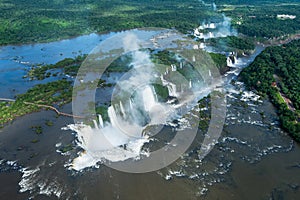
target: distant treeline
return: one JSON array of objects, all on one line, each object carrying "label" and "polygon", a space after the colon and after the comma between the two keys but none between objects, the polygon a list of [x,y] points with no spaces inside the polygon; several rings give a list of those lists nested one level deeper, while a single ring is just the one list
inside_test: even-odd
[{"label": "distant treeline", "polygon": [[4,1],[0,1],[0,45],[16,43],[24,43],[40,41],[45,41],[75,36],[82,34],[94,32],[100,32],[119,31],[127,29],[142,27],[154,27],[175,28],[182,32],[190,31],[208,17],[213,17],[210,9],[206,8],[197,0],[167,0],[163,1],[159,0],[130,0],[126,1],[118,0],[55,0],[51,1],[47,0],[8,0]]},{"label": "distant treeline", "polygon": [[253,5],[270,4],[287,3],[297,3],[300,1],[296,0],[250,0],[252,1],[248,0],[212,0],[212,2],[215,2],[217,4],[228,4],[243,5],[241,4]]},{"label": "distant treeline", "polygon": [[[255,37],[263,40],[285,36],[296,33],[300,31],[300,1],[291,1],[287,4],[278,3],[282,1],[247,1],[238,6],[236,5],[227,5],[234,1],[223,1],[225,5],[219,7],[220,11],[233,18],[232,22],[233,26],[238,30],[238,32],[251,37]],[[277,15],[283,15],[281,14],[292,15],[297,17],[294,19],[281,19],[277,18]],[[250,5],[255,2],[258,4]]]}]

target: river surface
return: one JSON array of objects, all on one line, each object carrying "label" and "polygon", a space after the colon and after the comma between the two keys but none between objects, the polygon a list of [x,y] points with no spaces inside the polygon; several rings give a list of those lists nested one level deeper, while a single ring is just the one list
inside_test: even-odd
[{"label": "river surface", "polygon": [[[273,106],[267,99],[263,100],[256,95],[245,90],[242,83],[229,84],[230,80],[235,78],[243,67],[247,66],[264,49],[257,46],[257,51],[249,58],[241,58],[233,70],[226,75],[227,114],[224,128],[222,134],[213,150],[200,162],[197,158],[197,152],[200,148],[205,133],[200,130],[193,144],[187,153],[170,166],[155,172],[143,174],[131,174],[119,172],[102,165],[79,172],[68,169],[64,166],[77,156],[78,148],[65,154],[60,153],[61,148],[68,145],[74,145],[74,136],[71,131],[60,129],[73,122],[71,118],[59,117],[52,111],[43,111],[18,118],[0,130],[0,199],[109,199],[139,200],[144,199],[209,199],[298,199],[300,192],[300,146],[291,140],[289,136],[279,128],[277,115]],[[88,53],[102,40],[115,33],[100,36],[93,34],[62,41],[42,44],[0,47],[0,95],[4,98],[12,98],[16,95],[24,92],[35,84],[51,81],[51,78],[43,81],[30,81],[22,78],[26,73],[26,69],[32,65],[42,63],[52,64],[66,57],[74,57],[80,54]],[[162,133],[171,137],[174,133],[171,127],[165,126]],[[42,126],[43,134],[36,134],[31,126]],[[62,108],[63,112],[71,113],[71,105],[67,105]],[[46,126],[48,120],[53,121],[53,126]]]}]

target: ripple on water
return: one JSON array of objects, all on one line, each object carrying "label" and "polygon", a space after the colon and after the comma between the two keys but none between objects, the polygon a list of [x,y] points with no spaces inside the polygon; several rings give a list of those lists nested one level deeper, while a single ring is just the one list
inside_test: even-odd
[{"label": "ripple on water", "polygon": [[285,136],[278,126],[277,118],[274,110],[270,110],[264,106],[271,103],[261,101],[259,96],[252,92],[245,91],[242,84],[238,84],[236,88],[231,88],[227,95],[229,104],[228,109],[225,130],[217,145],[210,154],[202,160],[199,160],[197,156],[200,149],[201,139],[198,143],[198,146],[193,149],[187,154],[183,156],[180,160],[170,166],[165,170],[161,170],[159,174],[168,181],[174,181],[175,178],[186,179],[196,183],[198,186],[196,195],[202,196],[207,194],[211,186],[217,183],[232,181],[228,174],[237,159],[250,164],[259,162],[266,156],[276,153],[288,152],[292,150],[294,145],[290,138]]}]

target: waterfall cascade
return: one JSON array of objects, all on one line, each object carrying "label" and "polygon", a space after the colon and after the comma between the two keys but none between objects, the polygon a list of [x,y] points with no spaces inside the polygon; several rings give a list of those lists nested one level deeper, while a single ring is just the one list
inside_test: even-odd
[{"label": "waterfall cascade", "polygon": [[[133,53],[132,70],[118,80],[112,95],[111,106],[107,108],[108,120],[104,122],[102,116],[98,114],[98,120],[93,120],[94,128],[88,125],[80,124],[74,124],[67,127],[72,130],[77,132],[77,143],[84,151],[70,164],[70,168],[78,170],[93,166],[99,162],[107,161],[114,162],[122,161],[142,155],[143,150],[142,148],[145,143],[150,141],[145,133],[148,127],[171,123],[180,116],[186,114],[188,106],[195,106],[195,99],[199,98],[199,94],[203,94],[203,86],[206,86],[201,77],[197,81],[195,77],[198,72],[193,68],[188,66],[184,66],[185,63],[178,57],[179,65],[173,64],[167,67],[162,71],[153,64],[147,52],[141,51],[137,53]],[[159,102],[156,92],[160,91],[154,83],[161,83],[163,86],[163,93],[167,87],[168,91],[168,95],[172,97],[170,101],[163,102]],[[194,54],[191,61],[196,62],[196,58]],[[203,82],[202,86],[200,87],[199,81]]]},{"label": "waterfall cascade", "polygon": [[228,67],[232,67],[233,65],[233,63],[230,57],[227,57],[227,65]]},{"label": "waterfall cascade", "polygon": [[[236,35],[237,32],[231,27],[231,19],[223,15],[223,20],[222,22],[214,23],[210,23],[204,24],[204,23],[195,29],[194,30],[194,36],[200,39],[208,39],[213,38],[226,37],[232,35]],[[204,31],[207,30],[209,31]]]},{"label": "waterfall cascade", "polygon": [[163,75],[161,75],[160,80],[161,78],[162,85],[167,87],[168,89],[169,96],[176,97],[178,96],[177,92],[177,88],[176,84],[169,82],[168,81],[164,79]]},{"label": "waterfall cascade", "polygon": [[157,101],[157,100],[154,94],[154,89],[153,89],[149,86],[147,86],[144,90],[142,96],[144,104],[144,107],[145,111],[150,112],[152,107],[154,107]]},{"label": "waterfall cascade", "polygon": [[206,47],[205,43],[200,43],[199,47],[200,49],[204,49]]},{"label": "waterfall cascade", "polygon": [[217,26],[213,23],[210,23],[209,26],[210,29],[215,29],[216,27]]},{"label": "waterfall cascade", "polygon": [[113,127],[117,127],[119,126],[118,117],[117,117],[115,109],[113,105],[111,105],[108,109],[108,114],[110,121],[110,122]]},{"label": "waterfall cascade", "polygon": [[126,117],[126,115],[124,107],[122,101],[120,101],[119,104],[121,112],[124,117]]},{"label": "waterfall cascade", "polygon": [[236,64],[237,64],[238,60],[237,57],[237,53],[233,52],[231,52],[227,58],[227,66],[232,67]]},{"label": "waterfall cascade", "polygon": [[98,124],[96,120],[93,120],[94,125],[96,129],[99,129]]},{"label": "waterfall cascade", "polygon": [[177,71],[177,66],[173,64],[172,63],[171,68],[173,72],[176,71]]},{"label": "waterfall cascade", "polygon": [[100,128],[103,128],[104,126],[104,124],[102,116],[99,114],[98,117]]},{"label": "waterfall cascade", "polygon": [[133,108],[133,103],[131,97],[129,100],[130,109],[132,112]]}]

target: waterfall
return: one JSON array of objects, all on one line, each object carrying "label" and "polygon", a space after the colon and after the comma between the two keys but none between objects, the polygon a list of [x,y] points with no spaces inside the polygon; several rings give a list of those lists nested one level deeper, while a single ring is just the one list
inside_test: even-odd
[{"label": "waterfall", "polygon": [[166,70],[165,74],[166,76],[169,72],[169,69],[167,67]]},{"label": "waterfall", "polygon": [[217,11],[217,7],[215,3],[213,3],[212,6],[214,11]]},{"label": "waterfall", "polygon": [[142,93],[143,100],[144,106],[145,111],[151,111],[151,109],[154,105],[155,107],[156,101],[155,96],[153,92],[153,89],[149,86],[147,86]]},{"label": "waterfall", "polygon": [[233,58],[234,58],[234,64],[237,64],[238,60],[237,61],[237,56],[235,54]]},{"label": "waterfall", "polygon": [[123,103],[120,101],[119,103],[121,112],[124,118],[125,116],[126,118],[125,108],[124,110]]},{"label": "waterfall", "polygon": [[227,66],[234,66],[232,65],[237,64],[238,60],[237,59],[237,55],[236,57],[237,53],[233,52],[231,52],[227,58]]},{"label": "waterfall", "polygon": [[169,96],[177,97],[178,96],[177,93],[176,85],[172,83],[169,83],[167,86],[169,94]]},{"label": "waterfall", "polygon": [[177,71],[177,69],[176,65],[173,65],[172,63],[171,67],[173,72],[176,71]]},{"label": "waterfall", "polygon": [[204,34],[202,33],[201,32],[199,38],[204,38]]},{"label": "waterfall", "polygon": [[94,125],[96,129],[99,129],[98,124],[96,120],[93,120]]},{"label": "waterfall", "polygon": [[[150,141],[146,135],[150,135],[156,126],[166,124],[173,121],[188,111],[189,107],[196,106],[195,99],[199,98],[199,92],[202,96],[202,78],[197,79],[194,73],[190,71],[188,66],[184,66],[185,62],[178,56],[179,65],[172,64],[172,65],[162,69],[156,67],[151,61],[150,57],[144,50],[137,53],[133,53],[132,67],[133,65],[135,70],[131,70],[130,76],[122,76],[117,82],[119,87],[111,97],[116,97],[111,106],[107,110],[109,122],[104,122],[102,116],[98,114],[98,120],[93,121],[95,128],[91,126],[82,124],[77,124],[69,126],[71,130],[77,131],[77,144],[84,150],[73,162],[70,166],[74,169],[79,170],[89,166],[93,166],[99,162],[106,160],[110,162],[118,162],[126,160],[130,158],[138,158],[144,150],[142,148],[145,143]],[[167,102],[159,102],[153,84],[162,83],[164,87],[168,89],[169,95],[176,97]],[[174,72],[187,67],[188,75],[182,79],[181,78],[185,73],[180,74]],[[160,82],[158,74],[160,70],[162,70],[161,81]],[[196,56],[191,55],[193,62],[196,62]],[[128,46],[136,46],[129,42]],[[124,38],[124,42],[128,42],[128,39]],[[204,34],[200,33],[198,28],[198,33],[203,36]],[[179,75],[177,76],[169,76],[171,75]]]},{"label": "waterfall", "polygon": [[164,79],[163,75],[160,76],[162,83],[162,85],[167,87],[168,89],[169,96],[177,97],[178,96],[177,91],[177,87],[174,83],[168,82],[168,81]]},{"label": "waterfall", "polygon": [[131,111],[133,110],[133,103],[131,97],[129,100],[129,103]]},{"label": "waterfall", "polygon": [[215,29],[216,27],[217,26],[213,23],[212,22],[209,26],[210,29]]},{"label": "waterfall", "polygon": [[98,117],[100,128],[104,128],[104,124],[102,116],[99,114]]},{"label": "waterfall", "polygon": [[204,43],[200,43],[200,47],[199,45],[200,49],[204,49],[205,48],[205,44]]},{"label": "waterfall", "polygon": [[198,36],[199,34],[200,36],[200,33],[198,29],[197,28],[194,30],[194,34]]},{"label": "waterfall", "polygon": [[231,56],[227,57],[227,66],[229,66],[229,67],[233,65],[232,61],[230,57]]},{"label": "waterfall", "polygon": [[212,75],[211,70],[209,70],[209,75],[211,78]]},{"label": "waterfall", "polygon": [[118,118],[116,114],[115,110],[113,106],[110,106],[108,109],[108,117],[109,115],[110,122],[113,127],[117,127],[119,126],[118,119]]}]

